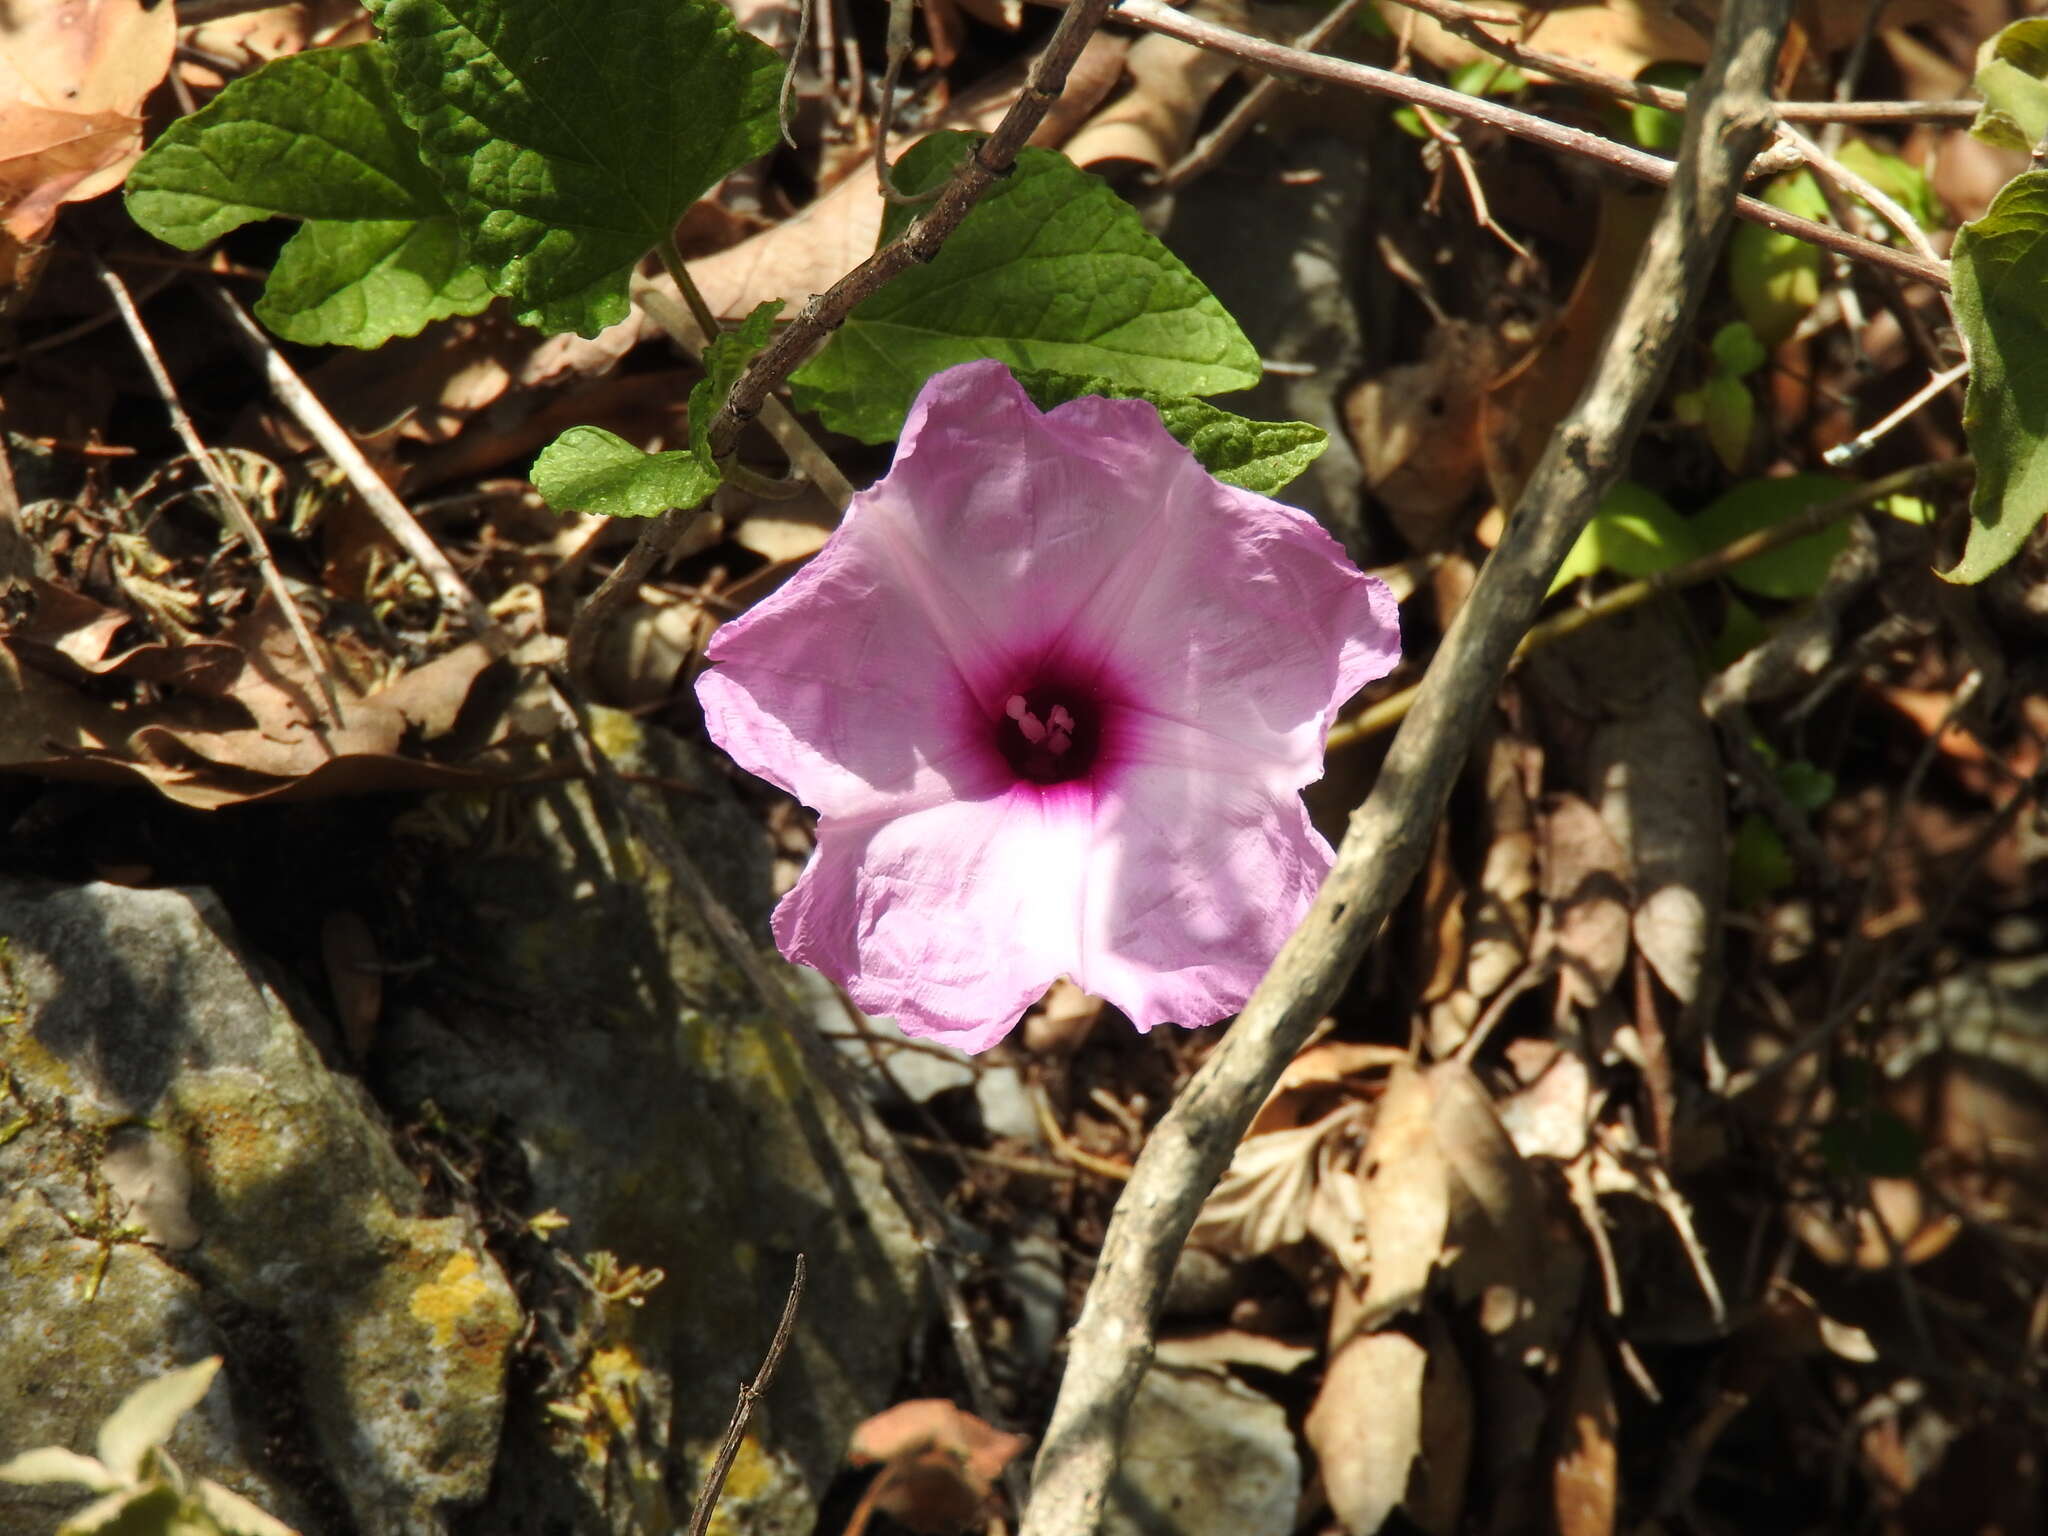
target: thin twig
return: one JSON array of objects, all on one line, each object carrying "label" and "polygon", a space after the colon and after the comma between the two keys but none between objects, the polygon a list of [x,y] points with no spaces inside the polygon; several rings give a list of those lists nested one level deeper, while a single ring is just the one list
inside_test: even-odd
[{"label": "thin twig", "polygon": [[1865,455],[1879,441],[1929,402],[1968,374],[1971,366],[1966,362],[1932,375],[1922,387],[1883,418],[1851,439],[1828,449],[1823,455],[1824,462],[1831,468],[1840,468]]},{"label": "thin twig", "polygon": [[[1214,167],[1257,122],[1286,87],[1278,76],[1266,73],[1254,83],[1216,126],[1202,136],[1184,155],[1157,178],[1157,185],[1166,190],[1176,190]],[[1293,46],[1305,52],[1316,52],[1351,21],[1367,0],[1343,0],[1323,18],[1296,39]]]},{"label": "thin twig", "polygon": [[[247,506],[195,429],[123,279],[95,255],[93,262],[97,276],[109,293],[184,446],[212,488],[227,526],[244,542],[268,592],[286,622],[314,678],[336,728],[346,726],[337,687],[308,626]],[[315,730],[324,733],[326,722],[314,720]]]},{"label": "thin twig", "polygon": [[1477,584],[1445,635],[1415,708],[1399,733],[1367,801],[1356,813],[1314,905],[1222,1041],[1155,1127],[1110,1220],[1097,1270],[1070,1340],[1067,1368],[1037,1466],[1037,1491],[1025,1515],[1021,1536],[1081,1536],[1098,1528],[1117,1461],[1124,1418],[1147,1368],[1159,1304],[1190,1225],[1257,1108],[1337,993],[1427,856],[1436,823],[1495,697],[1515,646],[1544,599],[1554,573],[1623,467],[1714,271],[1742,172],[1769,131],[1768,79],[1787,25],[1790,0],[1728,0],[1700,90],[1701,109],[1688,118],[1677,173],[1661,206],[1627,297],[1605,338],[1587,390],[1555,433]]},{"label": "thin twig", "polygon": [[[1177,11],[1159,0],[1117,0],[1114,18],[1238,58],[1268,71],[1331,81],[1490,126],[1520,138],[1602,163],[1620,172],[1661,186],[1671,183],[1674,162],[1503,104],[1363,64],[1314,54],[1253,37]],[[1948,267],[1833,227],[1786,213],[1760,200],[1741,195],[1734,205],[1735,216],[1869,265],[1888,268],[1946,291],[1949,285]]]},{"label": "thin twig", "polygon": [[[930,260],[983,194],[1010,169],[1016,155],[1060,95],[1074,62],[1107,13],[1111,0],[1073,0],[1035,61],[1022,93],[989,138],[958,167],[931,208],[900,235],[808,304],[750,363],[707,428],[708,445],[715,462],[730,456],[743,424],[761,414],[769,394],[841,325],[853,308],[902,271]],[[695,513],[671,510],[646,528],[627,556],[587,599],[575,625],[596,634],[677,546]]]},{"label": "thin twig", "polygon": [[381,529],[420,567],[444,607],[464,618],[476,635],[495,651],[509,643],[489,613],[444,554],[380,476],[352,438],[235,299],[219,283],[201,283],[201,292],[229,322],[230,332],[261,367],[271,391],[341,471]]},{"label": "thin twig", "polygon": [[806,1275],[806,1258],[801,1252],[796,1257],[793,1279],[772,1340],[754,1380],[741,1386],[728,1427],[694,1505],[686,1536],[705,1536],[754,1407],[770,1384],[791,1338]]},{"label": "thin twig", "polygon": [[[1965,457],[1901,471],[1795,514],[1776,525],[1742,537],[1704,555],[1624,584],[1584,605],[1532,626],[1515,651],[1516,664],[1530,653],[1661,596],[1716,578],[1758,555],[1821,531],[1844,517],[1895,496],[1909,494],[1974,473],[1974,459]],[[1325,749],[1336,752],[1391,729],[1404,720],[1415,704],[1423,685],[1414,685],[1379,700],[1362,712],[1331,727]]]}]

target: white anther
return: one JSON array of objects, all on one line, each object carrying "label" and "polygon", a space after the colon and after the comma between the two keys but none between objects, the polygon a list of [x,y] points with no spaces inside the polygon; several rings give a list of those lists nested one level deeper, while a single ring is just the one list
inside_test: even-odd
[{"label": "white anther", "polygon": [[1008,717],[1014,720],[1020,720],[1024,717],[1027,707],[1027,702],[1022,694],[1013,694],[1008,697],[1005,706],[1005,710]]}]

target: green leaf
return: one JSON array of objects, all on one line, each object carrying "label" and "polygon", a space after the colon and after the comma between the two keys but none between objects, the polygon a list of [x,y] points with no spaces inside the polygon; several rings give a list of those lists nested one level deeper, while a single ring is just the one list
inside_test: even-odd
[{"label": "green leaf", "polygon": [[[1497,59],[1484,57],[1470,60],[1451,71],[1446,82],[1451,89],[1476,97],[1510,97],[1526,89],[1529,82],[1520,70]],[[1394,111],[1393,120],[1403,131],[1419,139],[1431,137],[1414,107],[1402,107]]]},{"label": "green leaf", "polygon": [[1767,360],[1769,354],[1746,322],[1738,321],[1721,326],[1709,344],[1718,367],[1736,378],[1744,377],[1762,367]]},{"label": "green leaf", "polygon": [[[1837,157],[1842,165],[1858,174],[1895,200],[1924,229],[1940,228],[1947,223],[1947,215],[1926,174],[1898,156],[1884,151],[1861,139],[1845,142]],[[1900,239],[1899,233],[1893,230],[1891,238]]]},{"label": "green leaf", "polygon": [[199,1505],[218,1527],[229,1536],[299,1536],[295,1530],[243,1496],[211,1480],[197,1479],[195,1492]]},{"label": "green leaf", "polygon": [[247,223],[280,216],[306,224],[287,245],[256,312],[279,334],[300,343],[369,346],[417,332],[433,319],[481,311],[493,295],[461,253],[452,215],[433,177],[420,163],[417,138],[398,110],[389,53],[378,43],[290,54],[231,84],[202,110],[171,125],[130,172],[125,193],[128,209],[142,229],[181,249],[197,249]]},{"label": "green leaf", "polygon": [[1722,465],[1732,473],[1740,473],[1748,459],[1755,414],[1754,400],[1747,385],[1732,373],[1717,371],[1709,376],[1701,391],[1702,423],[1709,441]]},{"label": "green leaf", "polygon": [[1309,423],[1256,421],[1229,413],[1198,399],[1160,395],[1118,387],[1107,379],[1028,370],[1016,373],[1018,381],[1042,411],[1083,396],[1144,399],[1155,407],[1167,432],[1189,449],[1205,469],[1220,481],[1271,497],[1300,475],[1327,447],[1327,434]]},{"label": "green leaf", "polygon": [[1759,813],[1751,812],[1746,815],[1737,828],[1730,857],[1729,901],[1731,907],[1738,910],[1755,905],[1761,899],[1790,885],[1796,873],[1789,852],[1776,830]]},{"label": "green leaf", "polygon": [[[1812,506],[1841,497],[1850,489],[1846,482],[1823,474],[1749,480],[1732,489],[1692,518],[1692,530],[1702,550],[1715,551],[1741,537],[1771,527]],[[1804,598],[1818,590],[1834,557],[1848,542],[1847,528],[1839,523],[1743,561],[1728,573],[1737,587],[1762,596],[1780,599]]]},{"label": "green leaf", "polygon": [[2048,508],[2048,342],[2048,171],[2031,171],[2006,184],[1984,216],[1959,230],[1951,257],[1954,306],[1972,364],[1965,401],[1964,426],[1977,469],[1971,505],[1972,521],[1961,560],[1942,576],[1962,584],[1979,582],[2013,558]]},{"label": "green leaf", "polygon": [[56,1536],[185,1536],[192,1528],[184,1518],[183,1501],[175,1488],[164,1482],[152,1482],[112,1492],[72,1514],[57,1528]]},{"label": "green leaf", "polygon": [[428,320],[481,311],[495,297],[483,273],[467,261],[452,217],[417,220],[306,223],[282,248],[254,313],[280,337],[304,344],[340,344],[372,349],[395,336],[415,334]]},{"label": "green leaf", "polygon": [[1806,759],[1794,759],[1777,765],[1775,776],[1787,799],[1799,809],[1810,814],[1823,808],[1834,796],[1837,786],[1836,777]]},{"label": "green leaf", "polygon": [[770,339],[775,318],[786,305],[779,299],[761,302],[736,329],[719,334],[708,343],[702,359],[706,375],[693,386],[689,400],[689,426],[692,449],[707,468],[713,468],[705,438],[709,423],[745,368]]},{"label": "green leaf", "polygon": [[612,433],[588,425],[569,428],[543,450],[534,463],[530,479],[551,509],[611,516],[648,517],[699,505],[717,488],[719,477],[692,448],[647,453]]},{"label": "green leaf", "polygon": [[[1634,139],[1644,149],[1663,154],[1676,154],[1682,137],[1684,117],[1680,114],[1641,104],[1633,104],[1628,109],[1629,126]],[[1653,64],[1640,71],[1636,77],[1639,82],[1681,90],[1689,89],[1700,75],[1698,66],[1668,61]]]},{"label": "green leaf", "polygon": [[[991,356],[1014,368],[1108,379],[1118,389],[1175,397],[1202,396],[1250,387],[1260,378],[1257,353],[1211,292],[1143,226],[1134,210],[1101,181],[1052,151],[1025,149],[1013,170],[976,206],[930,264],[905,271],[857,308],[829,345],[792,378],[799,408],[817,411],[830,427],[874,444],[896,436],[915,392],[930,375],[958,363]],[[897,162],[897,183],[911,193],[939,184],[975,143],[968,134],[932,134]],[[884,241],[916,211],[894,210],[885,222]]]},{"label": "green leaf", "polygon": [[111,1475],[129,1484],[139,1479],[150,1456],[171,1434],[180,1418],[201,1402],[222,1364],[221,1356],[213,1356],[156,1378],[131,1393],[102,1424],[97,1437],[98,1458]]},{"label": "green leaf", "polygon": [[591,336],[627,315],[629,272],[707,189],[774,143],[782,63],[774,52],[739,29],[718,0],[580,0],[574,4],[488,0],[383,0],[376,17],[397,64],[399,98],[476,260],[529,324]]},{"label": "green leaf", "polygon": [[1549,589],[1553,594],[1572,581],[1609,569],[1634,578],[1646,577],[1696,557],[1700,552],[1692,526],[1655,493],[1634,481],[1619,481],[1608,493],[1561,566]]},{"label": "green leaf", "polygon": [[[1776,233],[1745,221],[1730,233],[1728,252],[1730,285],[1746,320],[1768,349],[1784,342],[1819,298],[1822,270],[1822,252],[1792,236]],[[1827,218],[1826,202],[1810,172],[1802,171],[1775,179],[1763,194],[1764,201],[1784,211],[1817,220]]]},{"label": "green leaf", "polygon": [[2029,153],[2048,133],[2048,17],[2015,21],[1986,42],[1979,50],[1975,88],[1986,103],[1969,129],[1974,136],[2003,148]]}]

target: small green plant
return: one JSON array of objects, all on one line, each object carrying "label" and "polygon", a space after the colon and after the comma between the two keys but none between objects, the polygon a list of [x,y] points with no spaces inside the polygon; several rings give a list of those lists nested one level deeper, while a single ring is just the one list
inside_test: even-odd
[{"label": "small green plant", "polygon": [[0,1480],[27,1485],[66,1483],[78,1485],[99,1496],[60,1525],[57,1536],[84,1536],[117,1530],[124,1536],[299,1536],[293,1529],[242,1496],[206,1478],[188,1478],[163,1447],[179,1420],[202,1400],[223,1361],[217,1355],[162,1376],[140,1387],[121,1403],[99,1428],[95,1458],[53,1444],[25,1452],[0,1465]]}]

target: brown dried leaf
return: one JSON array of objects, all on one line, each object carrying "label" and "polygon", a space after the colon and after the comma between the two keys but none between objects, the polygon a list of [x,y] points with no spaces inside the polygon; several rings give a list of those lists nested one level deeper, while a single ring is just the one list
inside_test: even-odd
[{"label": "brown dried leaf", "polygon": [[1304,1436],[1317,1457],[1324,1490],[1341,1525],[1354,1536],[1371,1536],[1407,1498],[1412,1471],[1424,1444],[1424,1389],[1430,1361],[1425,1347],[1402,1332],[1352,1333],[1363,1306],[1351,1286],[1341,1286],[1332,1313],[1332,1358],[1304,1423]]},{"label": "brown dried leaf", "polygon": [[1488,328],[1453,318],[1431,329],[1422,360],[1393,367],[1360,382],[1345,396],[1342,413],[1362,467],[1366,487],[1384,505],[1403,538],[1419,553],[1449,548],[1464,534],[1465,520],[1460,517],[1485,473],[1482,432],[1485,395],[1503,362],[1500,342]]},{"label": "brown dried leaf", "polygon": [[1611,321],[1626,294],[1659,199],[1611,189],[1601,194],[1598,236],[1562,313],[1540,343],[1486,387],[1479,409],[1479,433],[1487,476],[1497,505],[1512,508],[1525,481],[1554,434],[1556,426],[1580,395]]},{"label": "brown dried leaf", "polygon": [[846,1460],[855,1467],[883,1464],[863,1503],[881,1511],[920,1536],[952,1536],[981,1525],[994,1484],[1005,1465],[1029,1444],[1026,1437],[1002,1431],[942,1398],[904,1402],[871,1417],[854,1430]]},{"label": "brown dried leaf", "polygon": [[1430,1074],[1408,1067],[1395,1069],[1379,1101],[1364,1157],[1364,1221],[1371,1257],[1370,1282],[1363,1301],[1364,1325],[1375,1328],[1391,1317],[1419,1306],[1431,1275],[1442,1254],[1451,1210],[1451,1176],[1434,1125],[1434,1094]]},{"label": "brown dried leaf", "polygon": [[1557,961],[1563,997],[1570,1006],[1589,1008],[1612,989],[1626,961],[1630,936],[1628,866],[1625,854],[1594,807],[1574,794],[1557,794],[1546,803],[1543,814],[1542,891],[1544,902],[1537,944],[1538,952]]},{"label": "brown dried leaf", "polygon": [[1574,1347],[1563,1403],[1565,1433],[1557,1452],[1552,1478],[1553,1509],[1558,1536],[1610,1536],[1615,1529],[1618,1491],[1618,1411],[1603,1353],[1592,1329],[1581,1329]]},{"label": "brown dried leaf", "polygon": [[175,37],[175,7],[136,0],[14,0],[0,11],[0,223],[14,240],[29,244],[46,236],[61,204],[95,196],[118,185],[143,148],[139,107],[168,71]]},{"label": "brown dried leaf", "polygon": [[1365,1105],[1356,1101],[1311,1124],[1249,1137],[1238,1145],[1230,1165],[1198,1215],[1188,1241],[1225,1254],[1242,1257],[1261,1255],[1301,1240],[1307,1233],[1309,1207],[1316,1188],[1319,1145],[1326,1138],[1362,1121]]},{"label": "brown dried leaf", "polygon": [[[1065,151],[1080,166],[1114,161],[1137,162],[1158,173],[1177,161],[1187,150],[1210,100],[1237,70],[1236,61],[1224,53],[1204,49],[1158,34],[1147,34],[1130,46],[1123,65],[1131,82],[1129,90],[1096,113],[1074,136]],[[1246,20],[1245,0],[1197,0],[1188,13],[1242,31]]]}]

